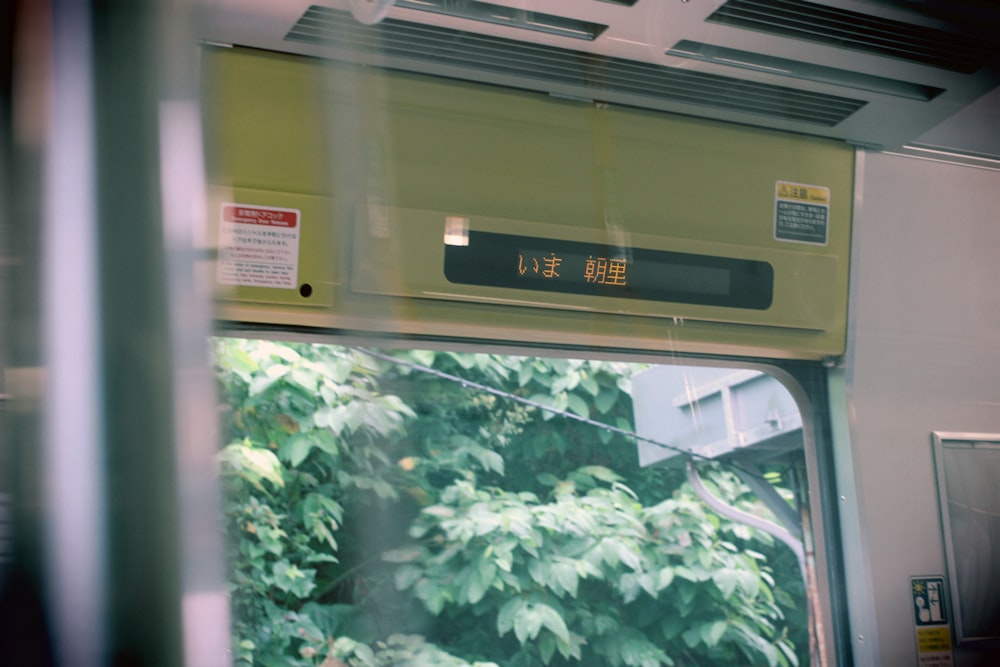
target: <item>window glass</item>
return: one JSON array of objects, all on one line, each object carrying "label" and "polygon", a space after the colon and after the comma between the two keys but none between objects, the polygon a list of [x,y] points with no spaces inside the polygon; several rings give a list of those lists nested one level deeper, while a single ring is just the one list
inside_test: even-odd
[{"label": "window glass", "polygon": [[[712,391],[706,370],[675,367],[689,382],[687,402],[664,395],[664,414],[706,407],[693,438],[668,440],[634,432],[633,378],[654,368],[640,363],[425,350],[371,350],[357,347],[223,338],[214,342],[224,438],[220,456],[225,484],[235,663],[260,665],[443,666],[806,664],[810,645],[802,575],[791,549],[764,531],[716,514],[690,489],[679,448],[691,449],[702,430],[714,440],[726,424],[707,423],[726,412],[737,429],[733,412],[763,401],[760,385],[725,411],[717,403],[736,390]],[[777,520],[740,477],[752,474],[773,484],[786,507],[796,511],[802,447],[772,447],[752,465],[748,449],[719,463],[696,457],[697,472],[715,498],[764,520]],[[677,454],[641,467],[638,443]],[[735,371],[744,385],[761,374]],[[778,435],[792,438],[801,420]],[[733,378],[733,369],[713,369]]]}]

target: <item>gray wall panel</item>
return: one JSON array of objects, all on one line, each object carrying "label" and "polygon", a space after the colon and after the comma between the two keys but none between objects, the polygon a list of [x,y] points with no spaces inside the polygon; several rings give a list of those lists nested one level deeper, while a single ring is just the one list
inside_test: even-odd
[{"label": "gray wall panel", "polygon": [[[850,462],[840,486],[857,490],[845,502],[856,503],[862,563],[855,563],[855,578],[869,568],[875,618],[873,623],[854,614],[854,635],[867,632],[878,648],[875,660],[886,666],[917,664],[909,576],[946,573],[931,448],[931,431],[1000,432],[1000,284],[997,257],[1000,247],[1000,172],[879,153],[865,154],[855,217],[855,247],[849,341],[845,367],[850,442],[837,442]],[[961,651],[955,664],[975,664],[979,658]]]}]

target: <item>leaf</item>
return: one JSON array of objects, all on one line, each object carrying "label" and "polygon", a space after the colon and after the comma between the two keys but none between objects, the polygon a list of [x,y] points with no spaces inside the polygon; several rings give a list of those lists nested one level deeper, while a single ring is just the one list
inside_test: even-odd
[{"label": "leaf", "polygon": [[354,653],[357,658],[361,660],[364,665],[374,667],[377,665],[375,654],[369,646],[360,643],[355,646]]},{"label": "leaf", "polygon": [[312,563],[339,563],[339,559],[332,555],[324,553],[315,552],[307,558],[307,562]]},{"label": "leaf", "polygon": [[529,573],[533,581],[540,586],[548,586],[549,584],[550,565],[548,562],[536,559],[532,559],[529,563],[528,567]]},{"label": "leaf", "polygon": [[594,397],[594,406],[598,409],[599,413],[604,414],[608,413],[617,401],[619,393],[615,388],[606,388]]},{"label": "leaf", "polygon": [[294,565],[289,564],[288,561],[283,560],[274,564],[272,568],[275,585],[282,590],[292,594],[299,598],[306,598],[316,585],[314,581],[316,570],[311,568],[301,569]]},{"label": "leaf", "polygon": [[485,470],[494,472],[502,476],[504,475],[504,459],[499,453],[485,448],[480,448],[473,454]]},{"label": "leaf", "polygon": [[493,585],[497,575],[497,567],[491,559],[485,554],[478,560],[477,567],[479,581],[484,591]]},{"label": "leaf", "polygon": [[533,373],[532,367],[530,363],[522,363],[518,372],[518,381],[519,387],[524,387],[531,381]]},{"label": "leaf", "polygon": [[677,588],[677,594],[679,602],[683,605],[689,607],[693,602],[698,591],[698,587],[689,581],[681,581],[679,586]]},{"label": "leaf", "polygon": [[541,619],[542,625],[555,635],[561,642],[569,644],[569,632],[564,619],[561,614],[549,605],[541,604],[536,604],[535,609]]},{"label": "leaf", "polygon": [[316,391],[319,381],[319,375],[313,371],[302,367],[294,367],[288,377],[289,382],[303,390],[308,394],[312,394]]},{"label": "leaf", "polygon": [[720,620],[712,623],[706,623],[701,626],[701,636],[706,645],[710,647],[717,645],[728,628],[728,623]]},{"label": "leaf", "polygon": [[752,599],[756,597],[760,589],[760,578],[755,572],[747,570],[738,570],[737,575],[739,587],[748,598]]},{"label": "leaf", "polygon": [[524,645],[527,641],[536,638],[542,627],[542,620],[540,614],[536,612],[532,605],[526,604],[519,609],[515,615],[513,627],[515,635],[521,645]]},{"label": "leaf", "polygon": [[551,574],[560,591],[567,593],[573,598],[577,598],[578,586],[578,577],[576,565],[571,562],[560,561],[554,563],[551,568]]},{"label": "leaf", "polygon": [[312,439],[313,445],[332,456],[339,456],[339,449],[336,438],[333,433],[326,429],[319,429],[313,431],[309,434]]},{"label": "leaf", "polygon": [[232,344],[235,341],[220,341],[221,352],[219,361],[220,365],[233,371],[245,382],[250,382],[252,376],[259,371],[259,366],[245,350]]},{"label": "leaf", "polygon": [[539,654],[544,664],[548,665],[554,655],[556,648],[556,639],[554,635],[550,634],[545,634],[539,642]]},{"label": "leaf", "polygon": [[318,410],[313,414],[313,423],[320,428],[331,428],[338,433],[341,429],[340,423],[342,414],[345,406],[337,406],[335,407],[325,407]]},{"label": "leaf", "polygon": [[[265,374],[254,377],[249,386],[248,393],[250,397],[258,396],[268,390],[281,376],[273,377]],[[288,368],[286,367],[281,367],[287,372]]]},{"label": "leaf", "polygon": [[426,350],[414,350],[409,352],[412,359],[417,363],[424,366],[429,367],[433,366],[436,354],[434,351]]},{"label": "leaf", "polygon": [[314,501],[322,511],[330,516],[333,523],[342,523],[344,510],[342,506],[334,499],[319,493],[312,493],[307,497],[307,501]]},{"label": "leaf", "polygon": [[459,364],[463,369],[468,370],[474,367],[476,363],[474,356],[467,353],[458,353],[450,352],[446,353]]},{"label": "leaf", "polygon": [[[560,393],[553,396],[553,406],[557,410],[563,412],[567,411],[568,408],[569,394],[564,393]],[[551,412],[548,417],[554,416]]]},{"label": "leaf", "polygon": [[[531,396],[528,400],[539,404],[548,408],[557,408],[556,402],[555,398],[547,394],[538,393]],[[545,412],[546,418],[551,418],[551,413],[547,409]]]},{"label": "leaf", "polygon": [[449,507],[442,505],[435,505],[421,509],[423,513],[442,519],[449,519],[455,517],[455,510]]},{"label": "leaf", "polygon": [[428,579],[425,578],[418,581],[414,587],[414,593],[423,601],[425,606],[431,614],[436,616],[440,614],[443,608],[445,602],[449,600],[451,596],[444,589]]},{"label": "leaf", "polygon": [[401,398],[395,395],[383,395],[376,398],[376,403],[392,413],[396,413],[400,416],[413,417],[415,414],[410,406],[405,403]]},{"label": "leaf", "polygon": [[799,663],[798,658],[791,646],[788,645],[785,641],[777,642],[777,646],[784,655],[788,663],[794,667],[798,667]]},{"label": "leaf", "polygon": [[354,371],[355,367],[354,363],[349,358],[339,358],[332,364],[328,366],[328,371],[332,380],[337,384],[344,384]]},{"label": "leaf", "polygon": [[[323,521],[309,521],[310,527],[313,534],[319,539],[326,542],[332,549],[336,550],[339,548],[336,540],[330,528]],[[334,560],[338,560],[330,556]]]},{"label": "leaf", "polygon": [[607,467],[596,465],[589,465],[578,468],[576,472],[581,473],[610,484],[616,482],[621,481],[622,477]]},{"label": "leaf", "polygon": [[656,587],[658,591],[661,591],[670,585],[674,578],[674,570],[669,566],[665,566],[658,572]]},{"label": "leaf", "polygon": [[311,438],[301,433],[298,433],[288,438],[280,445],[278,450],[279,456],[287,462],[294,468],[297,468],[306,458],[313,447],[313,443]]},{"label": "leaf", "polygon": [[592,396],[597,396],[600,391],[600,384],[590,375],[583,375],[580,380],[580,386],[588,393]]},{"label": "leaf", "polygon": [[657,590],[653,576],[647,572],[639,573],[636,578],[639,586],[648,594],[653,598],[657,598]]},{"label": "leaf", "polygon": [[622,596],[624,602],[628,604],[632,602],[638,597],[640,589],[638,579],[635,574],[628,573],[622,575],[618,578],[617,587]]},{"label": "leaf", "polygon": [[633,546],[625,542],[617,542],[618,554],[619,560],[624,564],[633,570],[639,570],[641,567],[641,556]]},{"label": "leaf", "polygon": [[479,370],[484,371],[491,368],[501,373],[501,375],[505,375],[505,371],[502,371],[494,365],[493,359],[490,354],[480,353],[475,353],[474,356],[475,365]]},{"label": "leaf", "polygon": [[475,605],[485,596],[488,586],[484,585],[477,573],[469,573],[464,582],[462,587],[462,591],[467,601],[470,605]]},{"label": "leaf", "polygon": [[560,481],[556,476],[551,473],[540,473],[542,474],[537,475],[536,480],[541,484],[545,486],[555,487]]},{"label": "leaf", "polygon": [[590,418],[590,412],[588,404],[582,398],[575,394],[567,394],[567,405],[569,410],[581,417],[586,418]]},{"label": "leaf", "polygon": [[268,344],[266,349],[272,354],[289,363],[294,364],[301,361],[301,356],[287,344],[272,342]]},{"label": "leaf", "polygon": [[252,483],[261,488],[260,481],[267,480],[277,487],[284,487],[284,481],[281,473],[282,467],[277,457],[269,450],[239,443],[235,443],[225,449],[236,453],[236,458],[245,478]]},{"label": "leaf", "polygon": [[365,404],[359,401],[355,401],[344,406],[345,423],[350,432],[357,432],[361,426],[365,423],[366,413],[367,412]]},{"label": "leaf", "polygon": [[776,667],[778,660],[778,653],[774,646],[750,629],[744,624],[738,621],[730,624],[729,627],[733,630],[737,637],[743,640],[739,645],[748,655],[752,655],[752,651],[759,653],[767,660],[769,667]]},{"label": "leaf", "polygon": [[732,595],[736,588],[739,582],[739,573],[731,568],[719,569],[712,574],[712,579],[717,588],[722,592],[724,598],[728,600]]},{"label": "leaf", "polygon": [[524,600],[517,598],[512,598],[505,603],[499,610],[497,618],[497,632],[502,637],[512,630],[514,626],[514,620],[517,614],[525,604]]},{"label": "leaf", "polygon": [[397,590],[405,590],[411,587],[422,577],[424,572],[422,568],[412,565],[404,565],[396,570],[394,577],[394,582]]},{"label": "leaf", "polygon": [[594,617],[594,623],[597,635],[602,635],[615,632],[619,629],[620,625],[613,617],[602,614],[600,614]]},{"label": "leaf", "polygon": [[555,358],[551,358],[553,359],[541,360],[547,362],[551,369],[550,374],[557,377],[566,374],[570,367],[571,360]]}]

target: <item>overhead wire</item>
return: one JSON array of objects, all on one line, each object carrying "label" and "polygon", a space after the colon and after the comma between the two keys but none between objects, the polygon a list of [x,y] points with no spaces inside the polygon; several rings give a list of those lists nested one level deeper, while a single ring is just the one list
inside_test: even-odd
[{"label": "overhead wire", "polygon": [[749,470],[733,461],[719,460],[639,434],[631,430],[621,428],[509,392],[430,367],[422,364],[368,348],[357,346],[349,346],[352,350],[423,373],[508,400],[570,420],[634,440],[643,442],[685,456],[689,460],[698,460],[716,463],[735,471],[770,482],[763,476],[757,472]]}]

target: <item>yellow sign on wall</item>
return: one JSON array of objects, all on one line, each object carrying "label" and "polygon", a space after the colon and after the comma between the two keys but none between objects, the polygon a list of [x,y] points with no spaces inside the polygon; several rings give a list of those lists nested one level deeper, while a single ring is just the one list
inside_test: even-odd
[{"label": "yellow sign on wall", "polygon": [[778,241],[826,245],[829,238],[830,210],[830,189],[826,187],[781,181],[777,181],[775,188],[774,237]]},{"label": "yellow sign on wall", "polygon": [[945,597],[944,577],[939,576],[914,577],[910,580],[917,645],[918,665],[932,665],[936,667],[948,667],[953,665],[952,644],[948,607]]}]

